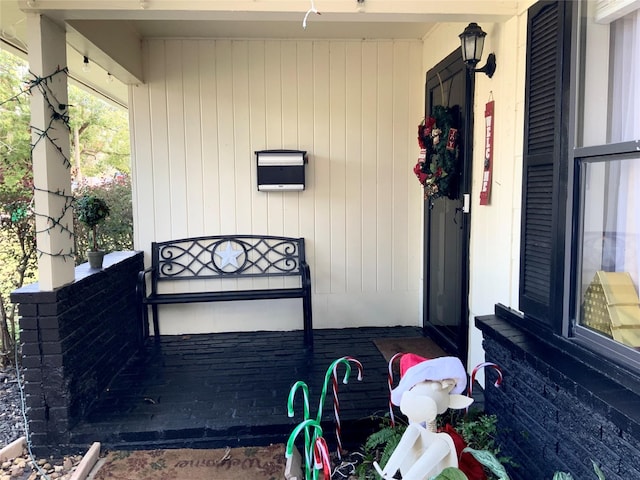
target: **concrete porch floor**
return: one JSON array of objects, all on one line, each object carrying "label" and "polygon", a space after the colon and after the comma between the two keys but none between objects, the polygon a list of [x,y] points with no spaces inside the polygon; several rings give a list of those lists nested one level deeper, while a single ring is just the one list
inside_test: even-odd
[{"label": "concrete porch floor", "polygon": [[[332,361],[343,356],[353,356],[364,365],[364,379],[357,382],[357,369],[353,369],[347,385],[339,384],[340,415],[343,444],[347,448],[362,441],[378,423],[370,420],[371,415],[384,415],[388,410],[387,363],[373,342],[376,338],[421,337],[422,329],[415,327],[389,327],[316,330],[313,351],[303,349],[301,331],[279,332],[221,333],[162,337],[158,342],[149,339],[144,350],[130,361],[96,402],[87,418],[72,429],[72,444],[82,448],[97,441],[109,449],[190,448],[212,448],[269,444],[286,441],[294,426],[302,420],[302,394],[298,392],[295,401],[295,418],[287,417],[287,399],[291,386],[299,379],[309,385],[311,418],[315,418],[326,371]],[[335,447],[332,395],[329,387],[323,411],[323,430],[331,449]],[[344,367],[339,367],[340,380],[344,374]]]}]

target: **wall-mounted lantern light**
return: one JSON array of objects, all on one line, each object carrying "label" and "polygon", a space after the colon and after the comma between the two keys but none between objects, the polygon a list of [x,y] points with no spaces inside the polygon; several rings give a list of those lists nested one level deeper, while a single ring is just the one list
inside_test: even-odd
[{"label": "wall-mounted lantern light", "polygon": [[496,58],[493,53],[489,54],[486,65],[476,70],[475,66],[480,62],[484,45],[484,41],[486,34],[475,22],[471,22],[459,36],[461,41],[462,57],[470,72],[484,72],[490,79],[493,75],[496,68]]}]

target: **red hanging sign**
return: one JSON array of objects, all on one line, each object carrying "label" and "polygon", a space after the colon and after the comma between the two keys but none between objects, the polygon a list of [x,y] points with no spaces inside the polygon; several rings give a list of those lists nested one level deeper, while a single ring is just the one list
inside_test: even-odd
[{"label": "red hanging sign", "polygon": [[493,142],[494,120],[494,101],[492,100],[485,105],[485,134],[484,157],[484,168],[482,182],[482,186],[480,194],[480,205],[488,205],[489,203],[492,177],[493,155]]}]

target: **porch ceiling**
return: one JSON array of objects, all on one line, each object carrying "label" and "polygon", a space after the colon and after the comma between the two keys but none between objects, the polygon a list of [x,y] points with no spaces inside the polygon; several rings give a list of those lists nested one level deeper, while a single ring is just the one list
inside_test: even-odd
[{"label": "porch ceiling", "polygon": [[[72,77],[123,105],[127,103],[127,85],[143,82],[141,63],[140,41],[145,38],[299,38],[322,39],[422,39],[438,22],[501,22],[517,14],[518,1],[476,0],[366,0],[362,3],[352,0],[315,0],[315,5],[322,15],[309,15],[306,31],[302,26],[302,20],[312,4],[310,0],[23,0],[1,0],[0,13],[1,38],[26,53],[27,47],[26,12],[42,13],[67,29],[68,63]],[[88,56],[92,65],[92,73],[86,73],[81,70],[83,56]],[[117,79],[107,84],[107,72]]]}]

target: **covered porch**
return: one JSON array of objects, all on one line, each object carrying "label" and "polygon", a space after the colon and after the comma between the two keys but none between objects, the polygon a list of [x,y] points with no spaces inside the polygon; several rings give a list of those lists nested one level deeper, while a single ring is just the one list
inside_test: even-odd
[{"label": "covered porch", "polygon": [[[12,299],[20,304],[26,401],[31,440],[36,451],[43,454],[81,452],[97,440],[106,448],[133,449],[194,447],[255,446],[286,441],[293,428],[303,419],[303,401],[299,395],[295,399],[293,419],[287,416],[287,401],[291,387],[300,379],[309,386],[310,417],[316,417],[327,370],[333,361],[345,356],[355,357],[363,366],[363,380],[357,381],[357,368],[353,368],[347,384],[339,384],[339,406],[343,447],[359,445],[379,424],[379,418],[388,412],[388,358],[397,351],[375,345],[382,339],[423,339],[422,328],[409,326],[315,329],[313,348],[305,347],[303,330],[236,332],[145,337],[135,291],[136,275],[142,267],[142,252],[116,252],[105,256],[105,267],[101,270],[90,269],[86,263],[76,268],[76,281],[53,292],[41,292],[37,283],[13,292]],[[323,409],[323,427],[329,444],[335,446],[333,398],[329,384]],[[434,357],[446,353],[431,343],[426,351],[411,351]],[[342,380],[346,367],[340,365],[337,379]]]}]

